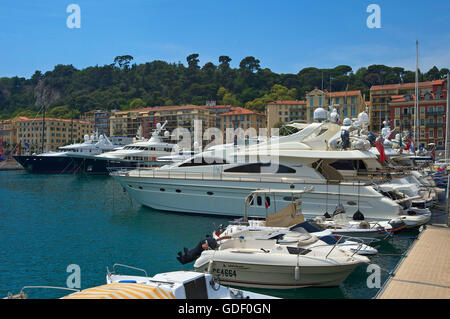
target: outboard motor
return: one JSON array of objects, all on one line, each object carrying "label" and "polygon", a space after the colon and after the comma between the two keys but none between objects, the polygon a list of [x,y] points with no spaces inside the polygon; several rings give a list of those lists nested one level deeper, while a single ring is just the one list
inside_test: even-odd
[{"label": "outboard motor", "polygon": [[[216,240],[209,235],[207,235],[205,239],[201,240],[193,249],[189,250],[185,247],[184,248],[184,254],[183,256],[181,252],[178,252],[177,260],[182,264],[186,264],[191,262],[197,259],[205,249],[215,249],[217,247],[217,243]],[[206,245],[205,244],[207,244],[206,248],[202,245]]]},{"label": "outboard motor", "polygon": [[341,143],[342,149],[346,149],[350,147],[350,139],[349,132],[347,130],[343,130],[341,133]]}]

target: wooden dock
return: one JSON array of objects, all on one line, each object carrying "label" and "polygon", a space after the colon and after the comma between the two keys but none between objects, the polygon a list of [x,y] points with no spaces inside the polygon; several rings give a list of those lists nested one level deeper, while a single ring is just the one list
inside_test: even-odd
[{"label": "wooden dock", "polygon": [[428,225],[413,245],[405,257],[397,267],[393,275],[387,281],[376,297],[378,299],[450,299],[450,228],[444,225]]}]

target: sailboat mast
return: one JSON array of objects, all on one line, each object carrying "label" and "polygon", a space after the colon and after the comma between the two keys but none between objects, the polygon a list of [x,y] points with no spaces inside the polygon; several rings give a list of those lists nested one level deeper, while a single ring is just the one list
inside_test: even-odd
[{"label": "sailboat mast", "polygon": [[415,137],[414,142],[415,140],[415,146],[419,147],[420,145],[419,139],[420,139],[420,122],[419,101],[419,88],[418,79],[419,81],[418,72],[418,41],[416,41],[416,64],[415,85],[415,119],[416,117],[415,124],[415,129],[418,128],[415,132]]},{"label": "sailboat mast", "polygon": [[450,87],[449,83],[450,77],[450,73],[448,73],[447,76],[447,94],[446,113],[446,124],[445,129],[446,133],[445,138],[445,161],[446,165],[448,162],[449,154],[449,145],[448,145],[450,137],[449,136],[450,132],[449,131],[450,119],[449,114],[450,116],[450,111],[449,107],[450,103]]},{"label": "sailboat mast", "polygon": [[44,145],[45,129],[45,117],[46,107],[44,104],[43,109],[43,113],[42,130],[42,153],[44,153]]}]

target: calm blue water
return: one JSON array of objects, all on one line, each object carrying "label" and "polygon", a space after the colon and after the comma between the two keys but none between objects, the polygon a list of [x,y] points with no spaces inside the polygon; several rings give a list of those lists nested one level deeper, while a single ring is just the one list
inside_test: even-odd
[{"label": "calm blue water", "polygon": [[[66,271],[68,264],[78,264],[81,269],[81,289],[87,288],[105,283],[106,267],[119,263],[146,269],[150,276],[157,273],[192,268],[192,264],[182,266],[174,257],[184,246],[192,248],[207,234],[211,234],[214,225],[227,224],[229,218],[169,213],[154,210],[136,205],[112,178],[105,176],[44,175],[28,174],[22,171],[0,172],[0,297],[6,296],[8,290],[17,293],[23,286],[34,285],[65,286],[68,275]],[[372,298],[378,289],[368,289],[366,285],[368,274],[363,264],[354,271],[339,288],[306,288],[286,291],[266,290],[253,290],[286,298]],[[377,244],[380,252],[386,254],[402,254],[412,242],[403,239]],[[401,258],[397,255],[391,256],[373,256],[372,261],[386,270],[391,270]],[[48,290],[38,290],[29,292],[31,298],[54,298],[62,295]],[[382,275],[383,281],[387,273],[383,271]]]}]

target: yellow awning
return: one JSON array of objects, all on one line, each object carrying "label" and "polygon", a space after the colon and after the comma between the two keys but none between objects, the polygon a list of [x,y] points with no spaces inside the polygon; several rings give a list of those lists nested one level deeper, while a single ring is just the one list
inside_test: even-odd
[{"label": "yellow awning", "polygon": [[150,286],[145,284],[133,283],[112,283],[83,290],[64,297],[61,299],[175,299],[175,298],[172,292],[164,289]]}]

